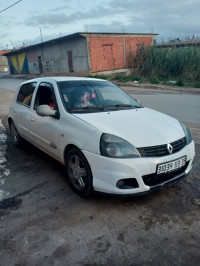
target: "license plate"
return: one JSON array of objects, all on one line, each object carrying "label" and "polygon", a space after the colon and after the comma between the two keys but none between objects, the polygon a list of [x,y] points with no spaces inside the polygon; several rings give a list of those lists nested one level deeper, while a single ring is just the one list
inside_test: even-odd
[{"label": "license plate", "polygon": [[173,171],[182,167],[186,164],[186,156],[182,157],[176,160],[161,164],[157,166],[157,174],[160,174],[169,172]]}]

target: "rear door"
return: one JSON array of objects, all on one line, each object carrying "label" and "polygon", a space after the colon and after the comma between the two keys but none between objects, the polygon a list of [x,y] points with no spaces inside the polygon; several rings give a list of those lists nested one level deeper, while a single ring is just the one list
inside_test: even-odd
[{"label": "rear door", "polygon": [[29,122],[29,117],[31,116],[32,112],[31,108],[33,95],[36,89],[37,83],[38,82],[29,82],[31,83],[26,83],[21,86],[18,93],[16,100],[16,101],[12,106],[12,117],[19,133],[22,137],[26,139],[29,138],[29,126],[28,128]]}]

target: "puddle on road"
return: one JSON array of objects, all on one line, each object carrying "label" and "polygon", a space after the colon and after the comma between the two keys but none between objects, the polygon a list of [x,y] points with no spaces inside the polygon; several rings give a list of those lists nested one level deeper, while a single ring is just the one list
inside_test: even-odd
[{"label": "puddle on road", "polygon": [[[10,138],[8,135],[4,134],[0,134],[0,145],[3,144],[10,142],[12,142],[11,136]],[[0,120],[0,127],[1,129],[1,125],[2,125]]]},{"label": "puddle on road", "polygon": [[14,197],[12,198],[5,199],[1,201],[0,202],[0,210],[2,209],[6,210],[4,209],[14,208],[12,207],[18,208],[22,201],[20,198]]},{"label": "puddle on road", "polygon": [[4,200],[2,199],[9,196],[9,192],[2,190],[0,190],[0,201]]},{"label": "puddle on road", "polygon": [[[8,169],[6,164],[7,162],[6,156],[7,144],[10,140],[11,142],[10,136],[9,138],[6,134],[2,133],[3,134],[0,134],[0,201],[6,197],[10,196],[9,195],[9,192],[4,190],[4,187],[6,179],[9,175],[10,174],[10,170]],[[6,131],[5,130],[5,128],[2,123],[1,118],[0,121],[0,133]]]}]

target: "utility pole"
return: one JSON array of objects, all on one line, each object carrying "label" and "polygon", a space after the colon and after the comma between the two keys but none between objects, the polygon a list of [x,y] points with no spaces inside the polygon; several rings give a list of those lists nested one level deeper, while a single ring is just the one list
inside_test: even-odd
[{"label": "utility pole", "polygon": [[39,27],[40,31],[41,43],[43,42],[42,34],[41,27]]},{"label": "utility pole", "polygon": [[88,26],[89,28],[88,24],[85,24],[84,27],[84,32],[86,32],[87,34],[88,30]]},{"label": "utility pole", "polygon": [[13,50],[15,50],[14,44],[13,43],[11,39],[10,40],[10,41],[13,47]]},{"label": "utility pole", "polygon": [[42,61],[43,60],[44,60],[43,46],[42,44],[43,40],[42,35],[41,27],[39,27],[40,31],[41,43],[41,55],[40,59],[37,60],[41,60],[39,64],[41,64],[40,69],[41,67],[40,71],[40,74],[43,74]]},{"label": "utility pole", "polygon": [[123,24],[121,27],[121,32],[124,33],[125,33],[125,26]]}]

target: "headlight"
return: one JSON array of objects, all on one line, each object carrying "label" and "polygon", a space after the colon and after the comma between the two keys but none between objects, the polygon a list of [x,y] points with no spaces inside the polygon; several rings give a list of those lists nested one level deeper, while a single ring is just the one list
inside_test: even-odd
[{"label": "headlight", "polygon": [[121,138],[111,134],[103,133],[100,140],[100,149],[101,155],[108,157],[115,158],[136,158],[140,157],[140,155],[136,148],[131,144],[125,140]]},{"label": "headlight", "polygon": [[190,131],[187,126],[180,122],[181,125],[185,134],[186,138],[186,143],[188,144],[192,142],[192,136]]}]

